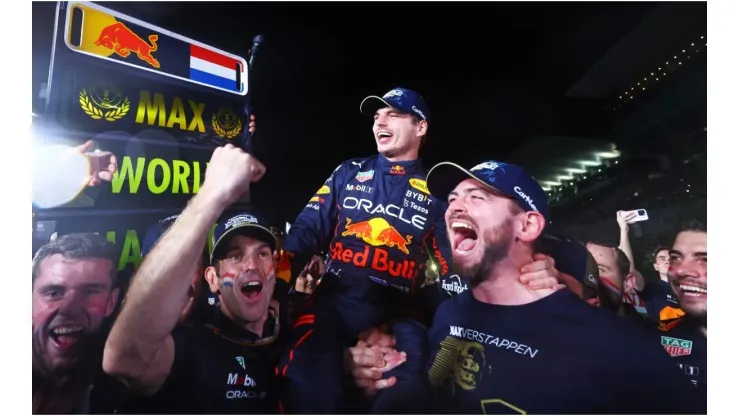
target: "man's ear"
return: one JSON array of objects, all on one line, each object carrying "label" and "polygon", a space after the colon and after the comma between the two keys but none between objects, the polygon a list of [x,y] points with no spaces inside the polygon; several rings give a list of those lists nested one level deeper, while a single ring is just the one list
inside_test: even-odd
[{"label": "man's ear", "polygon": [[421,120],[418,124],[417,129],[417,136],[423,137],[427,134],[428,124],[429,123],[425,120]]},{"label": "man's ear", "polygon": [[523,241],[528,242],[536,241],[541,234],[545,227],[546,223],[544,216],[540,213],[536,211],[529,211],[524,213],[518,232],[518,238]]},{"label": "man's ear", "polygon": [[654,269],[656,272],[660,270],[659,269],[658,264],[654,263],[653,265]]},{"label": "man's ear", "polygon": [[105,316],[108,317],[112,314],[115,309],[116,305],[117,304],[120,292],[120,288],[117,288],[113,289],[109,297],[108,302],[106,306],[106,309]]},{"label": "man's ear", "polygon": [[220,284],[220,279],[218,275],[214,266],[210,266],[205,269],[205,279],[208,284],[210,289],[213,294],[219,294]]}]

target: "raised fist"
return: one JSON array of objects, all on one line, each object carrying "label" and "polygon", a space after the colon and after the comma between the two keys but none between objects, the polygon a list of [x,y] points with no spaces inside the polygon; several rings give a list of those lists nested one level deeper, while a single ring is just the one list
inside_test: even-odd
[{"label": "raised fist", "polygon": [[117,160],[115,155],[108,151],[91,151],[94,142],[89,140],[81,145],[76,147],[75,151],[81,154],[87,158],[89,163],[89,175],[85,180],[86,184],[91,187],[99,185],[103,181],[110,182],[117,169]]},{"label": "raised fist", "polygon": [[253,156],[230,144],[216,148],[210,160],[206,173],[205,181],[200,192],[210,195],[225,205],[233,204],[244,194],[248,191],[251,183],[259,181],[266,172],[265,166]]}]

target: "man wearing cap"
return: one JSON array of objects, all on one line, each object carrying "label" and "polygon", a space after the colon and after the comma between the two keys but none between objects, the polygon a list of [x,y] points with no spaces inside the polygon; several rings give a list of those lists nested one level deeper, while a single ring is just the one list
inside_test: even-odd
[{"label": "man wearing cap", "polygon": [[261,163],[238,148],[228,145],[215,149],[208,168],[204,184],[169,230],[161,237],[135,274],[123,308],[109,335],[104,352],[103,369],[140,394],[150,396],[148,413],[212,414],[235,413],[276,413],[278,409],[273,373],[281,350],[281,308],[272,298],[275,283],[274,260],[275,240],[266,223],[256,215],[245,213],[220,221],[214,233],[214,244],[205,276],[211,291],[218,294],[219,306],[205,322],[186,326],[178,326],[178,320],[187,302],[192,271],[204,246],[210,230],[223,211],[249,189],[250,183],[260,179],[265,170]]},{"label": "man wearing cap", "polygon": [[[419,149],[427,135],[430,112],[426,102],[417,92],[403,88],[395,88],[384,95],[367,97],[361,102],[360,110],[375,117],[372,129],[378,151],[377,155],[343,161],[318,190],[292,225],[285,241],[285,249],[292,257],[292,276],[299,276],[303,270],[320,265],[321,282],[309,300],[310,305],[289,343],[299,344],[287,351],[281,363],[279,374],[286,386],[286,405],[296,406],[285,411],[289,413],[326,413],[338,411],[328,392],[341,399],[342,393],[324,387],[342,383],[341,377],[316,383],[314,376],[320,367],[325,374],[333,374],[332,368],[342,367],[341,349],[356,344],[359,333],[396,318],[411,316],[422,321],[429,321],[442,298],[458,293],[442,294],[437,284],[425,288],[424,267],[430,257],[435,257],[442,283],[459,279],[449,267],[450,253],[444,223],[445,204],[430,195],[425,182],[426,172],[419,158]],[[535,286],[546,281],[555,286],[558,274],[551,260],[543,256],[532,260],[526,278]],[[329,245],[329,259],[325,275],[323,260],[316,255]],[[413,367],[413,357],[409,356],[404,368]],[[443,286],[463,290],[465,284]],[[411,324],[409,331],[420,329]]]},{"label": "man wearing cap", "polygon": [[601,414],[706,413],[706,401],[697,396],[689,381],[679,379],[677,369],[644,331],[635,328],[614,314],[588,305],[569,291],[549,289],[534,291],[519,282],[520,267],[530,262],[549,221],[549,212],[546,194],[534,179],[520,167],[489,160],[468,170],[452,163],[441,163],[431,169],[427,180],[430,191],[437,198],[448,198],[449,206],[445,218],[452,246],[454,269],[469,279],[471,290],[447,301],[439,307],[429,334],[430,362],[428,378],[435,392],[429,395],[437,412],[474,413],[494,413]]}]

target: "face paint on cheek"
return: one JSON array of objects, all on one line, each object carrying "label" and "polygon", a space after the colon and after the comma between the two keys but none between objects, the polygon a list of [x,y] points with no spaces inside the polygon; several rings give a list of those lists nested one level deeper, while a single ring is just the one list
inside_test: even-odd
[{"label": "face paint on cheek", "polygon": [[234,287],[237,276],[235,273],[229,272],[227,272],[222,275],[222,280],[221,287],[224,288],[232,288]]},{"label": "face paint on cheek", "polygon": [[620,296],[622,296],[622,293],[620,289],[613,283],[609,280],[605,278],[600,278],[600,282],[611,292]]},{"label": "face paint on cheek", "polygon": [[97,315],[101,315],[105,314],[107,307],[108,302],[108,298],[96,298],[92,300],[88,301],[88,302],[85,308],[88,312]]}]

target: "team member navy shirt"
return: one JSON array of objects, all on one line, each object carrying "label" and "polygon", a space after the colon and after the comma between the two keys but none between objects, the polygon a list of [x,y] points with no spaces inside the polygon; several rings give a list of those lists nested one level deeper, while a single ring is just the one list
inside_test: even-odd
[{"label": "team member navy shirt", "polygon": [[275,385],[275,369],[283,348],[284,318],[281,323],[281,312],[272,307],[261,338],[239,327],[215,308],[205,322],[177,328],[172,333],[175,345],[175,358],[170,374],[163,385],[156,394],[150,397],[130,397],[126,404],[118,408],[118,413],[137,414],[275,414],[279,411],[277,393]]},{"label": "team member navy shirt", "polygon": [[477,301],[469,291],[440,305],[428,336],[431,350],[428,376],[433,389],[434,413],[499,414],[503,413],[604,414],[706,413],[706,396],[702,396],[681,373],[662,348],[646,332],[614,314],[588,305],[568,291],[562,290],[533,303],[516,306],[490,305]]},{"label": "team member navy shirt", "polygon": [[690,317],[688,316],[681,320],[669,330],[654,327],[655,341],[660,340],[660,344],[689,380],[706,394],[707,384],[707,337],[701,332],[700,325]]}]

